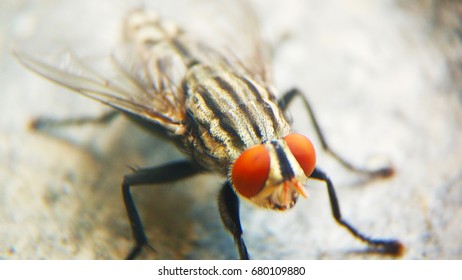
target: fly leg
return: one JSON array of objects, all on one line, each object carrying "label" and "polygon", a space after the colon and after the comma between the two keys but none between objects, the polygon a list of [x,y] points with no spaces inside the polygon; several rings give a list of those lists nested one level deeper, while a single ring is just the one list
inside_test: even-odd
[{"label": "fly leg", "polygon": [[218,201],[218,205],[221,218],[223,223],[225,227],[232,235],[234,239],[236,245],[238,249],[239,255],[241,260],[248,260],[249,257],[245,243],[242,237],[242,233],[243,233],[240,221],[239,208],[239,200],[237,196],[231,186],[230,182],[228,180],[223,186],[219,194]]},{"label": "fly leg", "polygon": [[184,161],[169,163],[159,167],[140,169],[131,174],[125,176],[122,186],[122,191],[127,214],[130,221],[132,232],[136,243],[135,245],[125,259],[134,259],[140,252],[143,246],[146,246],[154,250],[149,244],[143,228],[143,225],[130,191],[131,187],[140,185],[164,183],[170,182],[192,176],[202,171],[198,167],[198,166],[188,161],[184,160]]},{"label": "fly leg", "polygon": [[317,120],[315,116],[312,108],[306,97],[302,92],[297,89],[292,89],[285,94],[278,102],[279,107],[284,111],[286,110],[288,106],[295,97],[299,96],[302,100],[304,105],[308,112],[313,125],[320,141],[323,149],[332,156],[338,161],[346,168],[351,171],[359,173],[365,174],[372,177],[387,177],[392,176],[394,172],[393,168],[388,166],[372,170],[356,166],[351,163],[342,157],[329,146],[326,140]]},{"label": "fly leg", "polygon": [[332,212],[332,213],[337,223],[344,227],[354,236],[374,248],[376,252],[380,253],[393,255],[398,256],[402,254],[404,250],[404,246],[399,240],[393,239],[382,239],[372,238],[367,236],[360,232],[342,217],[337,197],[335,191],[334,187],[329,177],[322,171],[319,168],[315,168],[310,177],[311,178],[326,182]]},{"label": "fly leg", "polygon": [[111,110],[98,117],[87,117],[64,119],[58,120],[45,117],[40,117],[32,120],[30,124],[30,128],[40,131],[46,129],[60,127],[76,125],[93,124],[104,124],[108,123],[114,119],[119,113],[119,112],[115,110]]}]

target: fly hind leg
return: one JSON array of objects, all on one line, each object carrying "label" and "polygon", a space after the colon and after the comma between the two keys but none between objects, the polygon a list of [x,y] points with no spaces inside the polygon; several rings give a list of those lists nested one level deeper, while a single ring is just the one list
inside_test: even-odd
[{"label": "fly hind leg", "polygon": [[47,129],[63,127],[71,126],[75,126],[87,124],[105,124],[110,122],[120,113],[116,110],[112,110],[105,113],[100,116],[96,117],[86,117],[63,119],[58,119],[60,120],[44,117],[39,117],[32,120],[29,125],[31,129],[39,131],[43,131]]},{"label": "fly hind leg", "polygon": [[305,107],[307,110],[312,123],[319,139],[323,149],[332,156],[347,169],[354,172],[363,174],[367,175],[371,177],[388,177],[394,175],[394,170],[391,166],[387,166],[373,170],[357,166],[356,166],[347,160],[342,157],[330,147],[327,142],[316,118],[313,110],[307,98],[302,92],[297,89],[292,89],[285,94],[278,102],[279,107],[285,112],[287,108],[293,100],[297,96],[301,98]]}]

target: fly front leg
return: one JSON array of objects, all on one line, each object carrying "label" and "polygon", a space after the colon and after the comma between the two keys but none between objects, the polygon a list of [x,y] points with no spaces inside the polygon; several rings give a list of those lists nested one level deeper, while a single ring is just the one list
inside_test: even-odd
[{"label": "fly front leg", "polygon": [[399,240],[393,239],[384,239],[372,238],[365,235],[359,231],[343,218],[341,214],[340,208],[333,184],[328,176],[322,171],[318,168],[315,169],[309,177],[312,178],[326,182],[332,212],[332,213],[337,223],[338,223],[347,229],[352,235],[366,243],[370,246],[374,248],[376,252],[380,253],[393,255],[397,256],[401,255],[404,251],[404,246]]},{"label": "fly front leg", "polygon": [[287,108],[293,100],[297,96],[301,98],[306,109],[307,110],[318,137],[324,150],[331,155],[338,161],[346,168],[351,171],[359,173],[365,174],[372,177],[388,177],[394,175],[394,169],[388,166],[372,170],[356,166],[347,160],[342,157],[330,147],[327,142],[316,118],[313,110],[307,98],[302,92],[297,89],[292,89],[285,94],[278,102],[279,107],[285,112]]},{"label": "fly front leg", "polygon": [[236,245],[238,249],[239,255],[241,260],[248,260],[249,257],[245,243],[242,237],[242,233],[243,233],[240,220],[239,209],[239,200],[231,185],[228,180],[223,186],[219,194],[218,201],[218,205],[221,218],[223,223],[225,227],[232,235],[234,239]]},{"label": "fly front leg", "polygon": [[167,164],[159,167],[139,169],[135,171],[136,172],[125,176],[122,186],[122,191],[127,214],[130,221],[132,232],[136,243],[135,245],[125,259],[134,259],[140,252],[143,246],[146,246],[154,250],[149,244],[143,228],[143,225],[130,191],[131,187],[140,185],[164,183],[171,182],[194,175],[202,171],[198,166],[188,161],[184,160]]}]

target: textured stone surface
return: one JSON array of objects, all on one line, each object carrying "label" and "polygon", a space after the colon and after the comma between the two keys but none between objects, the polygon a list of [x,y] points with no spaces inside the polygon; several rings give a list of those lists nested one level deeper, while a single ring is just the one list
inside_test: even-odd
[{"label": "textured stone surface", "polygon": [[[415,1],[412,6],[406,1],[310,1],[294,0],[282,1],[255,1],[263,28],[273,39],[286,38],[276,46],[273,66],[276,85],[281,92],[296,86],[309,95],[328,140],[335,150],[359,165],[374,166],[391,162],[397,173],[392,179],[364,183],[360,177],[345,170],[319,149],[319,163],[330,175],[336,186],[344,216],[364,232],[379,237],[397,237],[408,247],[403,259],[458,259],[462,257],[462,125],[460,63],[460,43],[456,34],[461,27],[457,19],[460,4],[455,1]],[[28,130],[28,123],[36,116],[59,118],[97,115],[105,111],[105,107],[51,83],[24,69],[11,55],[11,50],[17,47],[40,53],[71,50],[85,57],[105,55],[120,39],[120,25],[126,12],[132,7],[122,1],[21,0],[0,2],[0,189],[0,259],[119,259],[125,256],[132,244],[131,234],[120,191],[121,177],[130,171],[128,166],[152,166],[181,156],[173,147],[146,134],[123,119],[119,119],[107,126],[68,127],[45,134]],[[147,252],[141,257],[152,259],[210,259],[237,258],[233,242],[221,225],[215,201],[221,180],[212,176],[201,176],[175,184],[140,187],[134,191],[148,235],[157,253]],[[331,259],[384,258],[380,256],[359,253],[366,247],[336,225],[331,216],[325,186],[312,182],[309,187],[310,199],[300,202],[290,211],[279,213],[257,209],[244,203],[241,212],[245,236],[251,256],[256,259]],[[169,1],[174,3],[157,5],[162,14],[186,22],[210,19],[191,15],[201,10],[200,1]],[[305,110],[296,104],[291,110],[296,129],[308,135],[312,135]]]}]

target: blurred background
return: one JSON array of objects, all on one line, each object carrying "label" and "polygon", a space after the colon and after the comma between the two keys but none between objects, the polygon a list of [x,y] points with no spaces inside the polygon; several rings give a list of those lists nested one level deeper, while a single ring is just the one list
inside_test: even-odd
[{"label": "blurred background", "polygon": [[[311,101],[327,139],[332,148],[359,166],[374,167],[390,164],[397,170],[395,176],[386,180],[368,181],[346,170],[321,150],[302,106],[294,105],[290,111],[296,130],[312,137],[318,148],[319,165],[329,174],[335,185],[344,217],[365,233],[376,237],[399,238],[406,246],[405,259],[460,259],[462,255],[462,59],[462,2],[454,0],[379,0],[325,1],[305,0],[269,1],[252,1],[263,33],[273,47],[272,66],[275,84],[280,95],[294,87],[301,89]],[[121,117],[107,125],[89,125],[54,129],[46,133],[29,130],[29,123],[39,116],[60,119],[87,116],[98,116],[107,111],[106,107],[54,84],[25,69],[11,54],[18,48],[32,54],[59,54],[70,52],[87,59],[108,55],[121,39],[121,26],[128,11],[139,6],[158,9],[162,16],[178,21],[183,27],[199,23],[213,28],[214,21],[226,16],[230,3],[200,0],[156,1],[138,1],[5,0],[0,2],[0,198],[0,259],[123,259],[133,244],[120,189],[123,175],[131,172],[129,166],[154,166],[182,156],[173,146],[149,135]],[[173,184],[137,187],[133,192],[149,239],[158,252],[145,251],[140,258],[155,259],[221,259],[238,258],[232,239],[222,227],[215,200],[223,180],[213,175],[204,175]],[[241,218],[250,255],[255,259],[381,259],[389,257],[365,253],[366,247],[337,225],[331,215],[325,185],[315,182],[308,182],[309,199],[299,201],[293,209],[282,213],[258,209],[246,203],[241,204]]]}]

